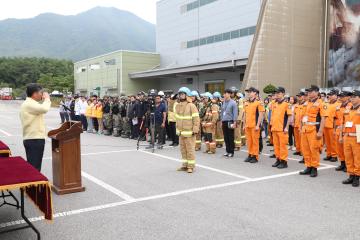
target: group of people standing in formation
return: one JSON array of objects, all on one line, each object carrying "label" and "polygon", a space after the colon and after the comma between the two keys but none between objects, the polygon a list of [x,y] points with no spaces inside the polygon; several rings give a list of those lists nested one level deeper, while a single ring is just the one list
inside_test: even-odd
[{"label": "group of people standing in formation", "polygon": [[262,100],[256,88],[251,87],[245,90],[245,96],[234,87],[225,90],[223,94],[217,92],[200,94],[185,87],[180,88],[176,94],[165,94],[152,89],[147,96],[143,91],[136,96],[116,98],[104,97],[102,100],[94,96],[87,100],[82,97],[65,102],[59,112],[69,111],[72,119],[82,121],[85,129],[96,132],[136,139],[147,140],[147,133],[152,121],[155,129],[155,135],[159,146],[164,145],[166,139],[172,140],[171,146],[180,146],[183,163],[178,170],[193,173],[196,164],[195,159],[195,151],[201,151],[202,143],[206,143],[204,153],[215,154],[218,148],[226,147],[225,158],[234,158],[234,152],[239,151],[242,146],[247,145],[248,157],[243,161],[254,164],[259,162],[263,146],[263,137],[268,138],[268,146],[273,146],[274,154],[269,157],[275,159],[273,167],[279,169],[284,169],[288,167],[288,155],[289,149],[294,150],[294,155],[303,156],[299,163],[305,164],[305,169],[298,174],[317,178],[320,164],[321,153],[325,150],[327,154],[323,161],[339,162],[339,166],[334,170],[347,172],[349,176],[343,183],[358,187],[360,174],[360,91],[341,91],[334,89],[327,94],[321,93],[319,87],[312,86],[294,96],[286,96],[286,90],[282,87],[277,87],[274,93]]}]

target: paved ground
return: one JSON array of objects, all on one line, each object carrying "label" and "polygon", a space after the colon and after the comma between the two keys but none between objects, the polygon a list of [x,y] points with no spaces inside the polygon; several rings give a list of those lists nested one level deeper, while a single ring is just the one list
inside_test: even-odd
[{"label": "paved ground", "polygon": [[[184,239],[310,239],[359,239],[358,230],[360,222],[360,189],[341,185],[341,181],[346,177],[344,173],[336,173],[333,165],[323,164],[318,178],[313,179],[296,174],[304,168],[294,159],[289,160],[289,168],[285,170],[272,169],[271,165],[274,161],[263,154],[260,164],[252,165],[242,161],[247,156],[245,148],[232,159],[224,159],[222,149],[215,155],[209,156],[202,153],[197,154],[199,166],[193,175],[174,171],[179,165],[179,148],[169,148],[153,153],[142,150],[136,151],[136,141],[84,133],[82,137],[82,160],[83,182],[87,192],[62,196],[54,195],[55,220],[51,224],[40,219],[41,214],[27,201],[27,215],[33,217],[34,224],[40,229],[43,239],[73,239],[135,240]],[[8,143],[14,154],[24,156],[18,112],[19,102],[0,102],[0,139]],[[0,208],[0,230],[12,226],[19,225],[19,212],[9,207]],[[0,236],[1,240],[10,239],[19,240],[35,239],[34,233],[28,230]],[[50,144],[49,140],[46,145],[43,173],[52,180]],[[58,112],[54,108],[47,116],[46,120],[48,128],[56,128],[59,124]],[[265,149],[265,154],[269,154],[269,149]]]}]

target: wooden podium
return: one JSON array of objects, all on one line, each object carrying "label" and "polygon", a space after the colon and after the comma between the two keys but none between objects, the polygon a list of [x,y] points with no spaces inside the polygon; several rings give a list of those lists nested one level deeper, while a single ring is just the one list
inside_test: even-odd
[{"label": "wooden podium", "polygon": [[47,134],[52,140],[52,155],[53,177],[53,182],[52,189],[56,194],[61,195],[70,193],[86,191],[84,187],[82,187],[81,172],[81,156],[80,135],[83,131],[81,122],[72,122],[66,122],[59,128],[51,131]]}]

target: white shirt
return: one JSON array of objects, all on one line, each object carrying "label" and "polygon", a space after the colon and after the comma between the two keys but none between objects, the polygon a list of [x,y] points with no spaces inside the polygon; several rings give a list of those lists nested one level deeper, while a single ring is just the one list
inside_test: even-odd
[{"label": "white shirt", "polygon": [[88,107],[88,104],[86,100],[82,101],[83,100],[78,101],[80,102],[80,113],[81,115],[85,115],[87,107]]},{"label": "white shirt", "polygon": [[79,99],[78,98],[75,102],[75,106],[74,109],[75,115],[80,115],[80,104],[81,100]]}]

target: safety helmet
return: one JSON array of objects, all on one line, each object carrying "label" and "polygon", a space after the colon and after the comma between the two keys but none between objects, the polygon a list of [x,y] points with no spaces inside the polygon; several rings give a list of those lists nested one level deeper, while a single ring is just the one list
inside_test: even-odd
[{"label": "safety helmet", "polygon": [[198,92],[194,90],[195,91],[191,91],[191,95],[189,96],[194,97],[199,97],[199,93]]},{"label": "safety helmet", "polygon": [[157,95],[163,97],[165,95],[163,91],[159,91]]},{"label": "safety helmet", "polygon": [[204,97],[206,97],[210,99],[213,99],[213,95],[209,92],[206,92],[204,95]]},{"label": "safety helmet", "polygon": [[229,89],[233,92],[231,93],[235,93],[236,94],[239,90],[234,86],[233,86]]},{"label": "safety helmet", "polygon": [[150,91],[149,89],[148,96],[154,97],[158,95],[158,93],[156,89],[151,89]]},{"label": "safety helmet", "polygon": [[184,93],[188,96],[191,96],[191,92],[189,88],[185,87],[181,87],[178,91],[179,95],[180,93]]},{"label": "safety helmet", "polygon": [[214,98],[221,98],[221,94],[218,92],[214,92],[213,95]]}]

